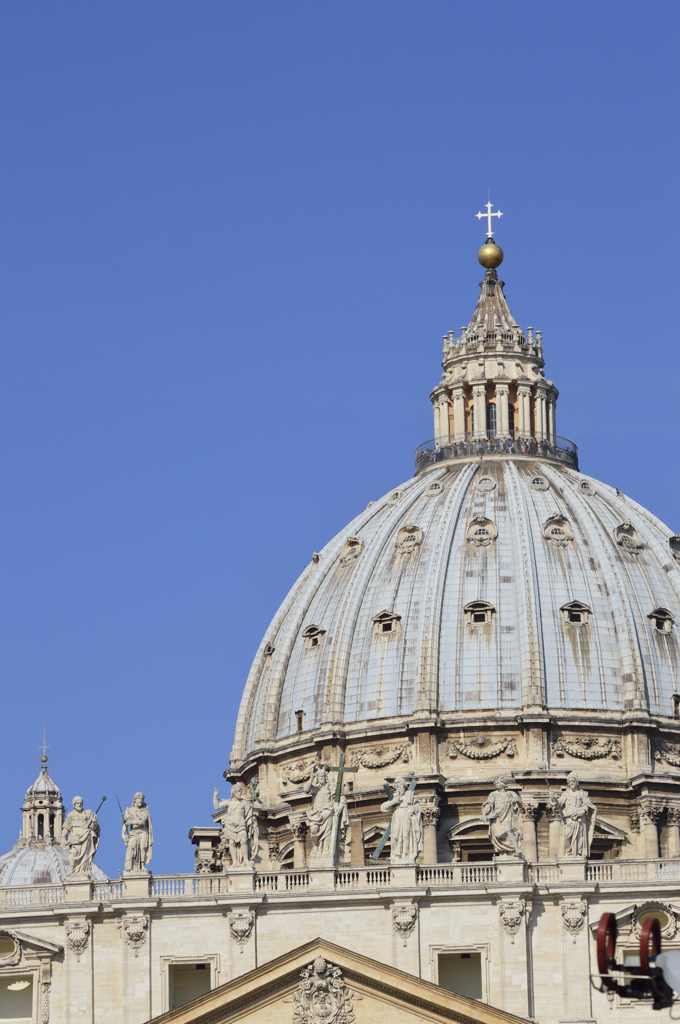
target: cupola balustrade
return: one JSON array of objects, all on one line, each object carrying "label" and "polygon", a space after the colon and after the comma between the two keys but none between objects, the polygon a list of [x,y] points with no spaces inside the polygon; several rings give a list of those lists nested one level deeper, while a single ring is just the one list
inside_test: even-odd
[{"label": "cupola balustrade", "polygon": [[533,432],[521,434],[517,430],[514,435],[499,437],[494,429],[486,432],[487,437],[480,437],[477,433],[465,432],[453,437],[428,440],[417,447],[415,454],[415,474],[436,463],[459,459],[479,458],[486,456],[499,456],[543,458],[558,462],[571,468],[578,470],[578,448],[572,440],[556,435],[550,436]]}]

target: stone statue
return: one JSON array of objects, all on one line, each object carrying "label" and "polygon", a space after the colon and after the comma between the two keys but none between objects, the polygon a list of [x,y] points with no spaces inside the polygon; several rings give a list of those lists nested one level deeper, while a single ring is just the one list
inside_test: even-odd
[{"label": "stone statue", "polygon": [[244,786],[240,783],[233,783],[230,799],[219,799],[219,789],[214,790],[213,802],[215,810],[227,810],[226,815],[221,819],[223,828],[223,842],[228,847],[233,867],[247,867],[256,851],[257,841],[257,821],[252,803],[248,796]]},{"label": "stone statue", "polygon": [[69,875],[90,875],[93,859],[99,844],[100,828],[96,814],[90,810],[84,810],[83,798],[77,795],[73,800],[73,809],[66,817],[62,831],[62,839],[69,850]]},{"label": "stone statue", "polygon": [[325,861],[332,864],[334,851],[331,849],[334,817],[337,817],[337,842],[339,850],[343,847],[349,823],[349,818],[346,797],[341,794],[339,802],[335,804],[328,772],[324,766],[314,766],[310,777],[303,786],[304,792],[312,794],[311,805],[307,812],[313,846],[312,857],[319,865]]},{"label": "stone statue", "polygon": [[507,854],[522,857],[521,844],[523,836],[520,824],[520,813],[521,803],[516,793],[507,789],[508,780],[502,775],[493,780],[496,787],[482,807],[482,817],[489,825],[489,836],[497,854]]},{"label": "stone statue", "polygon": [[125,872],[137,872],[144,871],[152,856],[153,835],[150,815],[142,792],[137,792],[134,796],[132,805],[126,809],[123,815],[123,821],[122,838],[126,845]]},{"label": "stone statue", "polygon": [[594,833],[597,810],[586,792],[580,788],[579,779],[577,773],[571,772],[567,778],[568,789],[556,799],[563,812],[561,852],[563,856],[582,857],[588,857]]},{"label": "stone statue", "polygon": [[394,783],[394,796],[381,805],[381,812],[393,811],[390,830],[391,860],[395,861],[399,860],[413,862],[422,850],[422,812],[420,804],[413,791],[409,791],[407,780],[399,776]]}]

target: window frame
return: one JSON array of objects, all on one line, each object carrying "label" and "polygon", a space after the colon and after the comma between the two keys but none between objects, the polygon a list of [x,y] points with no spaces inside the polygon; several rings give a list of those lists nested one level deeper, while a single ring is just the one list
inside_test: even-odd
[{"label": "window frame", "polygon": [[162,1002],[163,1006],[162,1013],[170,1012],[170,970],[172,966],[187,966],[204,963],[210,968],[210,992],[219,986],[220,964],[220,954],[206,954],[205,955],[183,956],[160,956],[160,971],[162,979]]},{"label": "window frame", "polygon": [[430,971],[431,981],[439,987],[439,955],[445,955],[471,953],[480,953],[480,960],[482,991],[482,998],[474,1001],[489,1005],[490,998],[489,972],[490,958],[490,945],[486,943],[473,943],[475,944],[455,945],[451,944],[433,945],[429,946]]}]

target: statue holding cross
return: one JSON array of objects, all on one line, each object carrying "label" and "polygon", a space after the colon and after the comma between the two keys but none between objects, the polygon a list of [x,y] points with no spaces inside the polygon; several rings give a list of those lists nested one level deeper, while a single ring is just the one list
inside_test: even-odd
[{"label": "statue holding cross", "polygon": [[[343,752],[338,766],[329,766],[321,764],[315,766],[309,779],[304,785],[304,791],[312,795],[311,805],[307,812],[313,848],[310,860],[311,866],[336,866],[343,850],[349,822],[349,818],[346,799],[342,792],[343,781],[345,772],[357,772],[358,768],[345,767],[345,758]],[[329,776],[329,772],[337,772],[337,777],[334,792]]]}]

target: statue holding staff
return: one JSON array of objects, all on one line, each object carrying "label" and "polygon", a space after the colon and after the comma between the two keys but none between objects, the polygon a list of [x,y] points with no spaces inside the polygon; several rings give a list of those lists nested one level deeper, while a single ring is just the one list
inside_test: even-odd
[{"label": "statue holding staff", "polygon": [[144,871],[152,856],[153,835],[150,814],[144,799],[144,793],[138,791],[134,796],[132,805],[126,809],[123,815],[123,821],[122,838],[126,845],[125,872],[137,872]]}]

